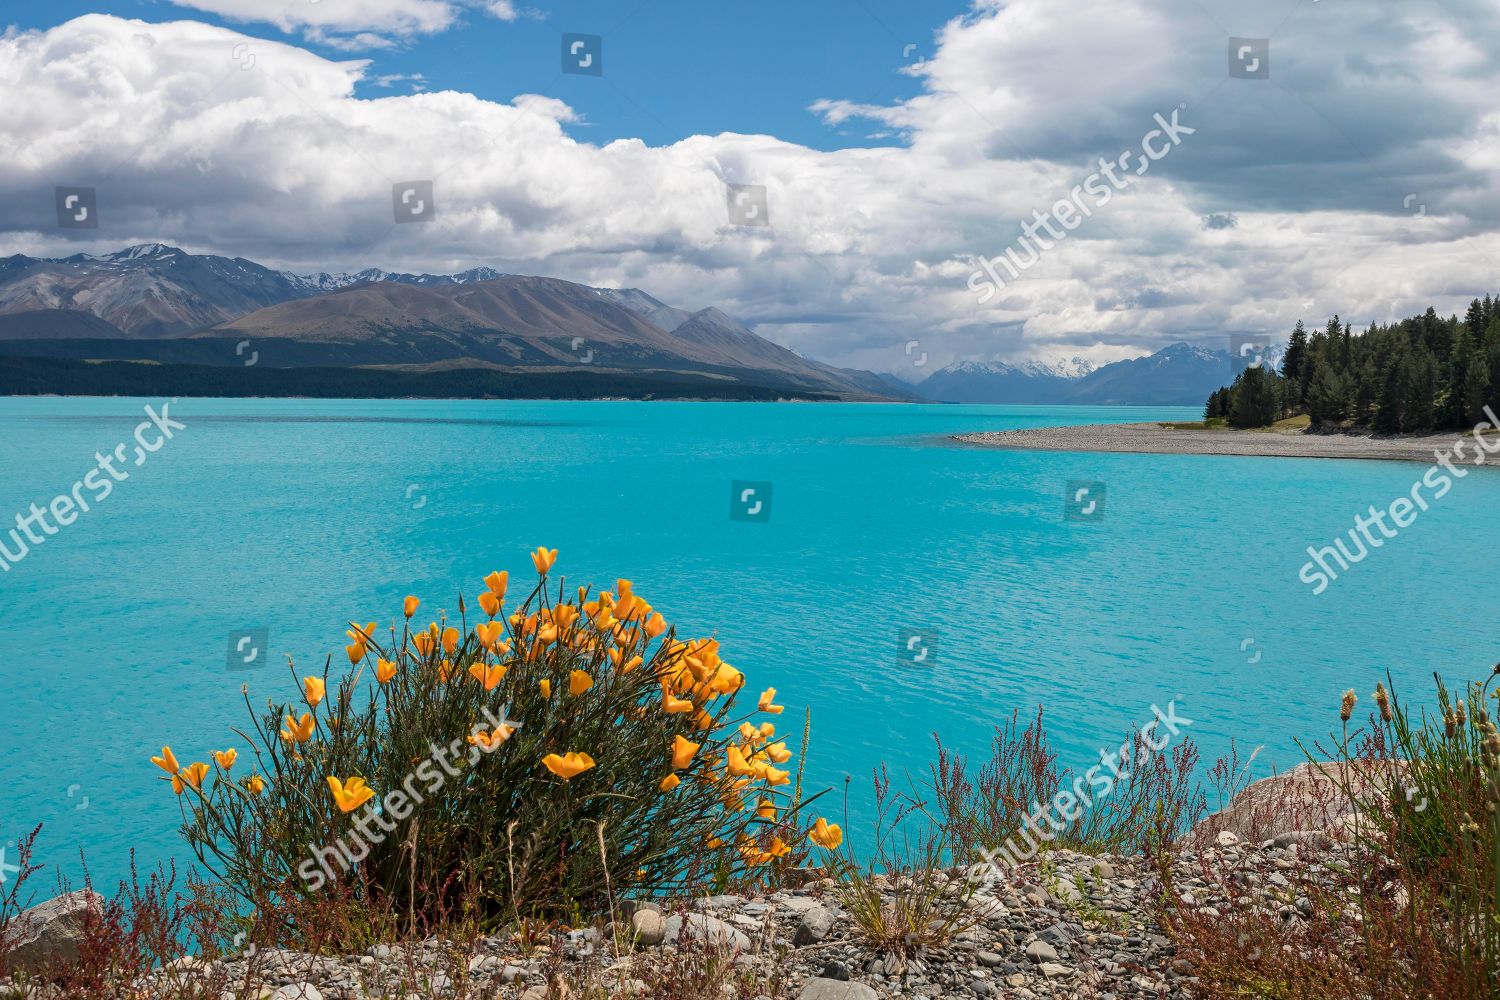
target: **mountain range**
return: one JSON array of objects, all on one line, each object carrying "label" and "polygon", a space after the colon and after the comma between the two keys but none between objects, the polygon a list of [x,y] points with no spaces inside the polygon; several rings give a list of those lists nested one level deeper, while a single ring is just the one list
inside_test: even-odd
[{"label": "mountain range", "polygon": [[[960,362],[938,370],[914,385],[917,391],[935,401],[961,403],[1111,405],[1202,405],[1211,392],[1232,382],[1245,360],[1237,360],[1231,353],[1179,342],[1148,356],[1116,362],[1097,367],[1079,357],[1063,363]],[[1282,350],[1262,352],[1264,365],[1279,366]]]},{"label": "mountain range", "polygon": [[601,289],[553,278],[506,274],[484,267],[452,275],[410,274],[371,270],[350,274],[295,275],[244,259],[192,254],[161,244],[146,244],[109,254],[47,259],[18,255],[0,260],[0,352],[15,357],[233,367],[252,363],[283,368],[362,368],[427,375],[457,369],[486,369],[505,374],[572,372],[593,381],[607,394],[612,376],[648,374],[710,397],[752,388],[802,398],[860,400],[921,399],[912,389],[865,371],[843,369],[812,360],[766,340],[715,307],[692,312],[669,306],[639,289]]},{"label": "mountain range", "polygon": [[[508,274],[484,266],[445,276],[368,270],[304,275],[272,269],[247,259],[193,254],[160,243],[135,246],[114,253],[50,259],[16,255],[0,260],[0,355],[32,361],[26,381],[11,380],[9,391],[107,391],[112,383],[134,392],[142,386],[143,373],[120,365],[143,362],[173,368],[173,384],[209,383],[232,395],[237,381],[255,393],[304,392],[321,377],[357,391],[400,394],[403,380],[412,380],[412,393],[441,393],[445,378],[465,393],[563,392],[573,397],[664,393],[712,398],[788,398],[976,403],[1196,405],[1235,376],[1230,354],[1179,343],[1146,357],[1096,367],[1080,357],[1061,363],[959,362],[913,384],[898,377],[824,365],[764,338],[714,306],[692,311],[669,305],[639,289],[597,288],[555,278]],[[235,369],[262,368],[254,379]],[[103,367],[84,374],[83,364]]]}]

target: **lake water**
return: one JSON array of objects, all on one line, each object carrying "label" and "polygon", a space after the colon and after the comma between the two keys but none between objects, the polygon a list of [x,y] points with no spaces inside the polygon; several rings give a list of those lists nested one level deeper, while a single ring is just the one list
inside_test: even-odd
[{"label": "lake water", "polygon": [[[406,592],[424,597],[424,612],[449,607],[493,568],[531,574],[526,552],[541,543],[560,548],[559,570],[577,583],[626,577],[689,635],[713,632],[754,689],[777,686],[787,732],[812,708],[809,778],[816,788],[855,778],[850,801],[859,837],[874,764],[920,772],[931,758],[933,732],[955,747],[982,751],[994,725],[1043,703],[1064,762],[1083,767],[1174,698],[1209,758],[1229,745],[1264,746],[1256,771],[1300,759],[1293,741],[1328,734],[1345,687],[1367,694],[1389,668],[1408,697],[1429,697],[1432,671],[1479,677],[1497,658],[1487,589],[1500,545],[1500,477],[1481,469],[1317,598],[1298,578],[1308,544],[1329,544],[1359,513],[1407,492],[1424,467],[1397,463],[989,451],[947,443],[952,432],[1055,424],[1193,418],[1189,409],[586,402],[181,400],[169,415],[186,425],[83,517],[48,538],[0,577],[0,848],[41,822],[40,862],[76,872],[80,848],[106,884],[122,873],[131,847],[146,861],[185,857],[176,803],[146,759],[168,741],[184,759],[204,759],[244,717],[240,685],[257,701],[289,693],[285,655],[310,668],[341,648],[346,619],[391,621]],[[0,399],[0,524],[65,492],[117,443],[130,441],[148,399]],[[1105,483],[1102,518],[1067,520],[1063,495],[1070,480]],[[731,518],[733,481],[772,484],[757,520]],[[269,648],[248,668],[227,662],[233,633],[264,628]]]}]

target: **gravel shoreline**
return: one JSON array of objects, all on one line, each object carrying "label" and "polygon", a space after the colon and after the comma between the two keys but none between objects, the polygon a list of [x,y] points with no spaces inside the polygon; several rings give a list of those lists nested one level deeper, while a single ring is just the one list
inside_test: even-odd
[{"label": "gravel shoreline", "polygon": [[[1026,450],[1345,459],[1419,462],[1430,466],[1438,461],[1434,453],[1451,453],[1456,442],[1472,436],[1455,432],[1390,438],[1351,434],[1312,434],[1301,432],[1266,432],[1219,430],[1178,430],[1152,422],[1039,428],[954,435],[956,441],[975,446]],[[1484,465],[1482,451],[1469,439],[1462,458],[1453,455],[1455,465]]]}]

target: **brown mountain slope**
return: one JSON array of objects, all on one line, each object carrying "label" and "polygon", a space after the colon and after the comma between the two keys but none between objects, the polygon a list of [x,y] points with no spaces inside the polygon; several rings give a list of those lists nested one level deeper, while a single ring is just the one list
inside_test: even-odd
[{"label": "brown mountain slope", "polygon": [[385,282],[360,285],[313,298],[280,303],[223,324],[198,336],[291,340],[356,346],[371,353],[370,363],[398,346],[407,357],[405,364],[450,364],[462,358],[507,368],[586,364],[601,370],[635,371],[662,370],[723,374],[744,381],[810,391],[831,392],[850,399],[891,398],[832,369],[809,361],[754,334],[717,310],[705,310],[672,333],[660,328],[639,312],[588,286],[546,277],[506,276],[462,285],[417,286]]}]

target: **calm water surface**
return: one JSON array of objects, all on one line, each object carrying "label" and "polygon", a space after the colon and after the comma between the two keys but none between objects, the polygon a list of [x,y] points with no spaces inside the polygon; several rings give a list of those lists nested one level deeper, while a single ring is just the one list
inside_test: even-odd
[{"label": "calm water surface", "polygon": [[[1498,658],[1482,582],[1493,578],[1500,533],[1500,477],[1481,469],[1318,598],[1296,578],[1308,545],[1330,543],[1363,510],[1408,492],[1423,467],[1396,463],[994,451],[954,446],[943,437],[966,430],[1193,417],[1188,409],[640,403],[181,400],[170,415],[188,425],[96,507],[0,576],[0,848],[42,822],[41,861],[76,872],[80,848],[106,882],[121,874],[133,847],[144,861],[184,857],[177,806],[146,759],[166,741],[185,759],[205,759],[243,718],[242,684],[256,701],[290,694],[285,656],[310,669],[342,646],[346,619],[390,621],[409,591],[436,612],[495,568],[531,574],[525,551],[541,543],[561,549],[558,569],[577,582],[625,577],[689,635],[714,632],[754,688],[777,686],[789,731],[812,709],[810,779],[838,789],[849,775],[855,827],[864,823],[871,766],[923,770],[937,734],[954,747],[979,751],[1011,711],[1044,704],[1064,761],[1080,766],[1174,697],[1207,755],[1264,745],[1257,771],[1299,759],[1293,740],[1327,734],[1344,687],[1367,691],[1389,669],[1409,695],[1428,695],[1432,671],[1479,676]],[[94,465],[94,455],[130,439],[147,399],[0,399],[0,523],[67,490]],[[1102,521],[1066,521],[1063,494],[1070,479],[1108,484]],[[769,521],[731,519],[732,480],[772,483]],[[259,669],[228,666],[230,635],[265,628],[270,640]],[[912,631],[929,653],[919,665],[903,652]]]}]

